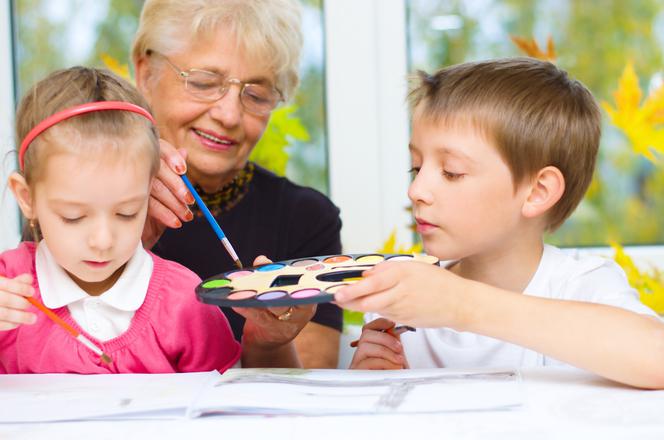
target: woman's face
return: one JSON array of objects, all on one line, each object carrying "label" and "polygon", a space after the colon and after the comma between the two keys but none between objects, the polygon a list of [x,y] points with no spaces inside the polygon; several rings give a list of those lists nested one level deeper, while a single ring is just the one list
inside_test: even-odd
[{"label": "woman's face", "polygon": [[[154,62],[138,61],[137,74],[139,88],[151,105],[161,137],[178,148],[185,148],[187,152],[188,173],[206,192],[215,191],[233,179],[238,171],[244,167],[253,148],[260,138],[269,120],[269,115],[260,116],[244,111],[240,99],[241,85],[233,85],[222,98],[214,102],[206,102],[192,96],[186,91],[183,79],[162,59],[155,55]],[[235,39],[221,28],[207,38],[193,40],[184,51],[173,54],[166,54],[171,63],[183,70],[198,69],[217,73],[226,78],[235,78],[245,82],[259,82],[274,85],[274,74],[266,65],[250,57],[237,47]]]}]

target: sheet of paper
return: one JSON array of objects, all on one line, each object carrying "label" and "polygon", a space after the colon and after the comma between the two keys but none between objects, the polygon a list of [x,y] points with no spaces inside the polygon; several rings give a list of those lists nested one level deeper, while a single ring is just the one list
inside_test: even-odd
[{"label": "sheet of paper", "polygon": [[212,372],[169,374],[129,374],[89,375],[53,374],[0,375],[0,423],[35,422],[100,419],[129,419],[133,418],[154,419],[184,417],[190,404],[204,388],[216,382],[220,375],[216,370]]},{"label": "sheet of paper", "polygon": [[238,369],[228,371],[201,395],[192,406],[190,416],[221,414],[288,414],[311,415],[385,413],[432,413],[454,411],[471,411],[504,410],[519,407],[523,400],[522,384],[518,372],[511,370],[464,371],[439,369],[423,370],[380,371]]}]

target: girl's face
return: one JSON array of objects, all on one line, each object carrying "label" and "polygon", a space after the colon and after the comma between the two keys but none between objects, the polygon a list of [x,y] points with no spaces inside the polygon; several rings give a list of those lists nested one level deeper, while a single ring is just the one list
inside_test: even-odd
[{"label": "girl's face", "polygon": [[[140,242],[147,211],[151,181],[149,161],[145,154],[119,157],[111,152],[104,158],[56,152],[49,156],[42,174],[32,189],[32,204],[34,215],[38,221],[46,244],[57,262],[82,289],[93,295],[101,294],[113,285],[121,273],[125,264],[134,254]],[[104,142],[104,139],[95,139],[88,142]],[[124,140],[124,144],[138,141]]]},{"label": "girl's face", "polygon": [[[262,135],[269,120],[269,115],[258,116],[244,110],[240,101],[240,85],[233,85],[225,96],[214,102],[204,102],[186,92],[184,80],[162,59],[159,63],[142,60],[137,63],[136,69],[139,88],[151,105],[162,138],[179,148],[186,148],[188,170],[192,178],[207,191],[214,191],[233,179],[238,171],[244,167],[252,150]],[[274,86],[275,74],[259,60],[249,58],[236,45],[236,41],[221,28],[204,40],[192,41],[188,48],[180,53],[167,55],[172,64],[183,70],[198,69],[216,73],[227,79],[234,78],[244,82],[259,83]]]}]

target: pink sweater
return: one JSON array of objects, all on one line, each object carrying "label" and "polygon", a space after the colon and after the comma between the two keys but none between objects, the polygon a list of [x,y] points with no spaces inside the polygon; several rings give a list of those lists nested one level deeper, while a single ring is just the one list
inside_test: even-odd
[{"label": "pink sweater", "polygon": [[[222,372],[236,363],[241,355],[240,345],[235,340],[225,317],[217,307],[199,303],[195,297],[194,288],[201,281],[193,272],[178,264],[152,254],[154,267],[144,302],[136,312],[127,331],[115,338],[105,342],[98,341],[82,330],[71,317],[67,307],[55,309],[55,313],[95,343],[114,360],[110,366],[102,363],[98,356],[49,319],[46,315],[34,307],[29,310],[36,314],[38,320],[32,325],[23,325],[9,331],[0,331],[0,373],[71,373],[88,374],[111,373],[168,373],[218,370]],[[35,268],[35,243],[23,242],[17,248],[0,254],[0,276],[12,278],[24,273],[33,275],[36,299],[41,300]]]}]

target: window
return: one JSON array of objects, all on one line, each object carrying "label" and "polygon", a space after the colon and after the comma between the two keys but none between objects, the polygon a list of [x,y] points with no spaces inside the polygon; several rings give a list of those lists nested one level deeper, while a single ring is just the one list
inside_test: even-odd
[{"label": "window", "polygon": [[[143,1],[139,0],[103,0],[92,2],[84,0],[13,0],[9,9],[1,11],[6,17],[0,16],[10,23],[10,8],[14,31],[13,45],[16,86],[15,97],[7,96],[6,111],[13,116],[13,105],[31,85],[56,69],[77,65],[108,67],[103,60],[108,55],[117,65],[130,65],[129,54]],[[301,80],[297,95],[286,107],[276,110],[263,142],[257,147],[257,161],[300,184],[313,187],[324,193],[329,193],[326,141],[324,78],[324,37],[322,0],[302,0],[303,16],[304,47],[301,62]],[[286,142],[287,166],[265,150],[283,147]],[[13,129],[9,124],[2,133],[7,142],[6,152],[11,151]],[[15,242],[17,235],[12,234],[4,248]],[[9,159],[6,174],[15,167]],[[2,212],[16,212],[13,205]],[[11,49],[9,45],[6,59],[10,59]],[[3,227],[6,223],[8,215],[3,215]],[[16,229],[15,221],[8,229]],[[12,198],[8,193],[3,200]]]},{"label": "window", "polygon": [[[639,78],[644,95],[661,85],[664,78],[664,5],[658,0],[588,2],[579,0],[570,0],[553,2],[544,0],[489,0],[468,2],[459,0],[408,0],[409,61],[411,69],[423,69],[430,72],[447,65],[479,59],[523,55],[509,37],[514,36],[536,40],[541,48],[545,48],[548,36],[553,38],[558,65],[589,87],[599,101],[606,101],[615,107],[613,95],[625,66],[632,61]],[[553,243],[566,246],[605,245],[610,238],[626,244],[664,243],[664,169],[634,152],[628,139],[621,131],[610,123],[607,113],[603,111],[603,131],[597,173],[586,198],[566,224],[548,240]]]}]

